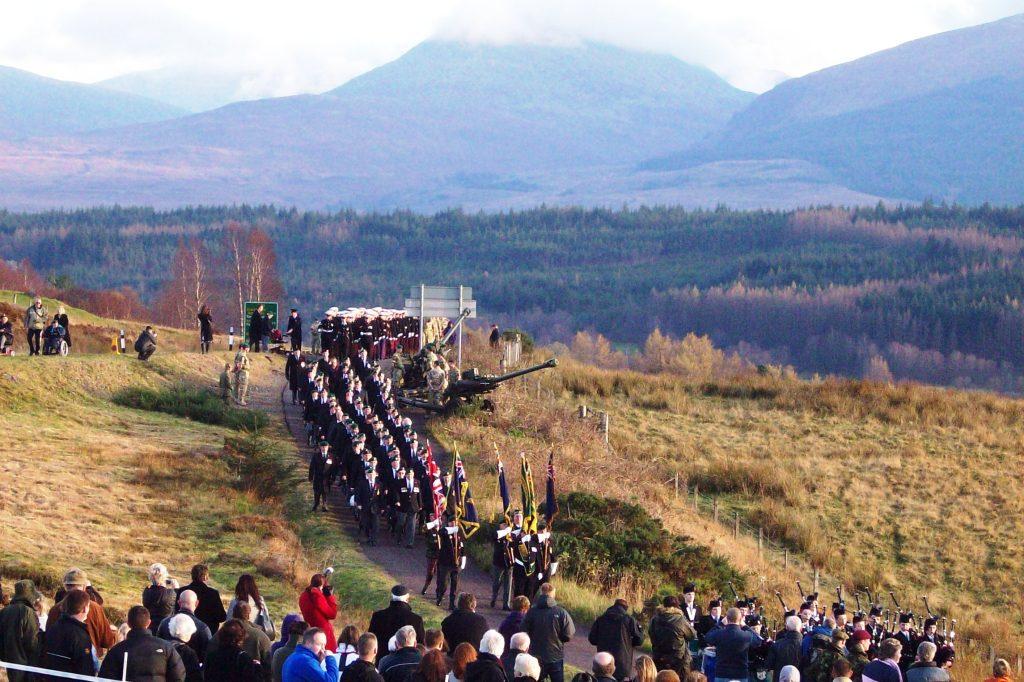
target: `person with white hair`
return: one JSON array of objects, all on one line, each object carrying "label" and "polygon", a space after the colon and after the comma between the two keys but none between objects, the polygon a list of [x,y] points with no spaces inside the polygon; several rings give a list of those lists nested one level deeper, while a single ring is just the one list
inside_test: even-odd
[{"label": "person with white hair", "polygon": [[916,660],[908,669],[905,676],[906,682],[949,682],[950,678],[949,673],[937,665],[934,659],[937,651],[937,646],[929,641],[922,641],[918,646]]},{"label": "person with white hair", "polygon": [[802,626],[801,618],[794,614],[785,617],[785,629],[773,643],[767,657],[766,665],[774,671],[773,679],[778,680],[782,669],[787,666],[799,666],[801,659],[801,648],[803,636],[801,632]]},{"label": "person with white hair", "polygon": [[[177,603],[178,616],[182,615],[189,617],[197,627],[191,639],[185,640],[194,652],[200,661],[204,661],[212,635],[208,626],[194,614],[198,604],[198,595],[193,591],[185,588],[180,592]],[[169,629],[170,621],[177,616],[170,616],[162,620],[157,629],[156,636],[162,639],[171,640]]]},{"label": "person with white hair", "polygon": [[149,612],[151,621],[149,627],[153,635],[156,635],[160,624],[163,620],[173,614],[176,598],[176,591],[179,586],[177,581],[170,577],[166,566],[160,563],[154,563],[150,567],[148,572],[151,584],[144,589],[142,595],[142,604]]},{"label": "person with white hair", "polygon": [[786,665],[781,670],[779,675],[778,682],[800,682],[801,677],[799,669],[795,666],[791,665]]},{"label": "person with white hair", "polygon": [[415,628],[411,625],[404,625],[394,634],[395,646],[395,651],[381,659],[378,669],[385,682],[407,682],[418,667],[423,657],[417,647],[417,634]]},{"label": "person with white hair", "polygon": [[189,643],[198,630],[193,616],[181,613],[167,619],[167,637],[160,637],[171,643],[181,659],[185,669],[185,682],[203,682],[203,675],[199,657]]},{"label": "person with white hair", "polygon": [[540,664],[537,658],[527,653],[523,653],[518,655],[515,661],[513,672],[513,679],[520,682],[538,682],[541,672]]},{"label": "person with white hair", "polygon": [[615,657],[608,652],[597,652],[594,656],[592,662],[592,672],[595,678],[599,682],[613,682],[615,679],[614,675],[616,664]]},{"label": "person with white hair", "polygon": [[464,682],[506,682],[506,677],[500,661],[501,656],[504,652],[505,642],[503,635],[495,629],[485,631],[479,642],[479,653],[477,659],[467,666]]},{"label": "person with white hair", "polygon": [[513,682],[514,678],[514,668],[517,657],[521,654],[529,652],[530,642],[529,634],[522,632],[517,632],[510,637],[508,641],[508,646],[505,652],[501,657],[501,661],[507,682]]}]

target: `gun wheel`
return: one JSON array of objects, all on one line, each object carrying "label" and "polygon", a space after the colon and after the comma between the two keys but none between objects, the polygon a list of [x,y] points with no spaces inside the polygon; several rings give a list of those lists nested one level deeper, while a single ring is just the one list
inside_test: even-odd
[{"label": "gun wheel", "polygon": [[484,411],[493,413],[497,407],[491,399],[483,399],[481,403],[481,409]]}]

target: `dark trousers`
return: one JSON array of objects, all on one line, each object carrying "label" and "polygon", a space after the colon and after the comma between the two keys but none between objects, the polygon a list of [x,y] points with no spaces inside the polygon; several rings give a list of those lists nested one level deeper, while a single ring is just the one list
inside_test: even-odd
[{"label": "dark trousers", "polygon": [[400,512],[398,516],[398,529],[400,542],[407,547],[412,547],[415,541],[416,521],[418,515],[414,512]]},{"label": "dark trousers", "polygon": [[456,596],[458,592],[459,580],[459,568],[452,566],[439,566],[437,579],[436,600],[439,605],[442,601],[445,593],[448,589],[450,582],[449,601],[449,607],[454,611]]},{"label": "dark trousers", "polygon": [[511,596],[510,592],[511,584],[511,568],[492,565],[491,569],[492,577],[492,588],[491,603],[496,604],[500,596],[502,609],[509,609]]},{"label": "dark trousers", "polygon": [[545,678],[553,682],[564,682],[564,661],[562,660],[547,662],[541,662],[540,666],[541,670],[541,674],[538,682],[544,682]]},{"label": "dark trousers", "polygon": [[427,557],[427,573],[424,585],[421,591],[424,595],[430,584],[433,580],[437,569],[438,561],[436,557]]},{"label": "dark trousers", "polygon": [[380,522],[379,514],[367,509],[362,509],[360,517],[360,523],[361,529],[369,543],[374,546],[377,542],[377,538]]},{"label": "dark trousers", "polygon": [[31,329],[27,331],[27,338],[29,347],[30,355],[39,355],[41,348],[41,336],[42,330]]},{"label": "dark trousers", "polygon": [[323,479],[315,479],[313,482],[313,486],[314,500],[313,511],[316,511],[321,504],[326,508],[327,493]]},{"label": "dark trousers", "polygon": [[526,573],[525,568],[517,564],[512,567],[513,596],[528,596],[530,585],[530,578]]},{"label": "dark trousers", "polygon": [[291,343],[290,347],[292,351],[301,350],[301,338],[291,337]]},{"label": "dark trousers", "polygon": [[152,356],[156,349],[155,347],[147,347],[138,353],[138,359],[144,361],[148,360]]}]

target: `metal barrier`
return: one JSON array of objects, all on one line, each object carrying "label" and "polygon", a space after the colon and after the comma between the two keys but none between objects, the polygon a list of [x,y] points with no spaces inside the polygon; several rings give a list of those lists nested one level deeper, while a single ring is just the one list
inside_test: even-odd
[{"label": "metal barrier", "polygon": [[123,673],[121,680],[115,680],[111,678],[103,678],[92,676],[54,671],[38,667],[12,663],[7,662],[0,660],[0,669],[4,669],[15,670],[43,675],[50,677],[77,680],[87,680],[93,682],[127,682],[127,667],[128,655],[126,651],[124,656]]}]

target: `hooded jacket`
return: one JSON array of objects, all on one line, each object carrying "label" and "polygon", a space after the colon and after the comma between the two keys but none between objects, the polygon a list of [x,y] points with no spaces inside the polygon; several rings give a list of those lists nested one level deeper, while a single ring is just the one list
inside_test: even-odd
[{"label": "hooded jacket", "polygon": [[[185,670],[184,665],[173,644],[153,636],[148,629],[134,629],[129,631],[125,640],[113,647],[107,655],[99,672],[99,676],[111,679],[122,679],[123,675],[134,682],[183,682],[185,678]],[[127,671],[123,671],[125,656],[127,652]]]},{"label": "hooded jacket", "polygon": [[[39,621],[34,609],[25,597],[15,597],[8,606],[0,610],[0,660],[23,665],[35,665],[39,651]],[[12,682],[21,682],[27,677],[28,673],[10,670],[7,675]]]},{"label": "hooded jacket", "polygon": [[690,658],[688,643],[698,636],[680,608],[658,606],[651,620],[648,630],[653,654],[660,657],[674,657],[688,662]]},{"label": "hooded jacket", "polygon": [[[615,658],[615,668],[614,677],[619,681],[630,675],[634,654],[634,648],[641,645],[644,639],[643,633],[636,621],[622,605],[614,604],[595,620],[589,634],[589,642],[600,651],[609,653]],[[681,611],[677,610],[681,618]]]},{"label": "hooded jacket", "polygon": [[570,614],[548,595],[541,595],[534,606],[528,611],[522,625],[522,630],[530,636],[531,645],[530,652],[542,663],[551,663],[564,660],[564,644],[570,641],[575,633],[575,625]]}]

